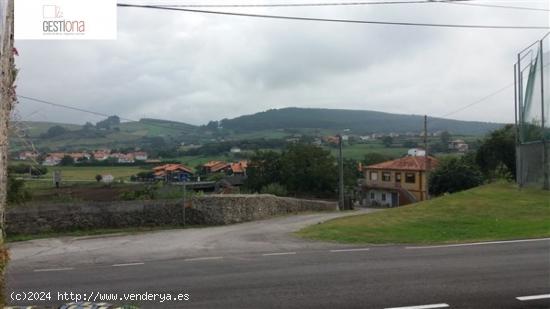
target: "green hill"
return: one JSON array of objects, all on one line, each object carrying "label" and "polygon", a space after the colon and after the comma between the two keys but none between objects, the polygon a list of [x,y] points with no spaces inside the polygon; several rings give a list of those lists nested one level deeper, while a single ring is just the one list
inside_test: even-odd
[{"label": "green hill", "polygon": [[[250,115],[241,116],[233,119],[225,119],[221,121],[221,127],[238,132],[251,132],[260,130],[295,129],[309,129],[314,128],[318,129],[341,130],[348,129],[355,133],[391,133],[420,132],[423,127],[423,116],[415,115],[404,115],[362,110],[319,109],[315,108],[284,108],[282,109],[274,109]],[[429,117],[429,128],[430,132],[446,130],[454,134],[473,135],[480,135],[503,126],[497,123],[473,122]]]},{"label": "green hill", "polygon": [[[87,128],[79,125],[48,122],[35,122],[27,121],[16,123],[18,134],[12,134],[11,139],[11,145],[13,150],[24,149],[28,149],[30,143],[34,144],[36,148],[48,148],[54,150],[73,150],[106,148],[117,148],[134,147],[146,143],[148,138],[154,138],[161,137],[166,139],[175,138],[181,138],[181,136],[193,134],[197,131],[198,127],[184,123],[179,122],[151,119],[141,119],[140,121],[134,122],[124,122],[110,129],[98,129],[94,127]],[[48,135],[48,130],[56,126],[64,128],[65,131],[54,136]]]}]

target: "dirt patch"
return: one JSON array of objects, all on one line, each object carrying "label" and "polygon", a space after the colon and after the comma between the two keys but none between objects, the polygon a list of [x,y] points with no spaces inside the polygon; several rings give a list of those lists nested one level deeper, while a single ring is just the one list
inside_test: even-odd
[{"label": "dirt patch", "polygon": [[34,201],[69,201],[73,200],[94,201],[109,201],[120,200],[123,193],[138,190],[144,187],[141,185],[135,185],[131,186],[127,186],[107,187],[106,186],[84,187],[62,187],[58,189],[54,188],[33,192],[32,199]]}]

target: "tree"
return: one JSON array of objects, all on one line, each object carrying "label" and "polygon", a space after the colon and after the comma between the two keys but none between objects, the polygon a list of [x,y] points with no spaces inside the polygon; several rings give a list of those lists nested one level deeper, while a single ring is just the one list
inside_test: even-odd
[{"label": "tree", "polygon": [[515,147],[516,133],[515,126],[511,125],[507,125],[506,127],[492,132],[483,140],[476,153],[476,162],[487,179],[492,179],[504,176],[502,175],[515,179],[516,177],[516,156]]},{"label": "tree", "polygon": [[337,174],[336,160],[331,156],[330,152],[318,146],[302,144],[294,144],[289,146],[283,153],[281,159],[281,173],[282,183],[291,193],[305,193],[325,196],[334,192],[337,186]]},{"label": "tree", "polygon": [[90,122],[86,122],[84,126],[83,124],[82,130],[86,131],[90,131],[94,129],[95,128],[93,124]]},{"label": "tree", "polygon": [[362,161],[362,163],[366,166],[380,163],[394,159],[395,158],[379,153],[367,153]]},{"label": "tree", "polygon": [[450,133],[447,131],[443,131],[440,136],[440,139],[441,143],[444,147],[448,147],[449,142],[450,142],[452,137]]},{"label": "tree", "polygon": [[429,184],[429,190],[432,195],[440,195],[446,193],[453,193],[472,188],[481,185],[483,182],[483,176],[477,165],[471,164],[467,158],[457,158],[454,157],[441,161],[435,170],[430,173]]},{"label": "tree", "polygon": [[56,137],[62,135],[68,131],[63,127],[58,125],[57,125],[49,128],[45,134],[42,134],[42,137],[47,138],[51,138]]},{"label": "tree", "polygon": [[383,143],[385,147],[391,147],[393,143],[393,138],[390,136],[386,136],[382,138],[382,143]]},{"label": "tree", "polygon": [[418,145],[418,143],[414,141],[410,140],[408,140],[403,142],[403,147],[408,148],[416,148]]},{"label": "tree", "polygon": [[257,151],[250,159],[247,170],[247,179],[245,183],[245,186],[252,191],[259,192],[263,187],[273,183],[280,183],[281,179],[281,156],[279,153],[272,151]]},{"label": "tree", "polygon": [[99,129],[103,129],[110,130],[110,129],[120,125],[120,119],[118,116],[114,115],[115,116],[111,116],[104,120],[96,123],[96,128]]},{"label": "tree", "polygon": [[8,180],[7,200],[8,204],[18,204],[23,203],[28,200],[29,200],[31,196],[29,191],[25,187],[24,181],[15,178],[9,175]]},{"label": "tree", "polygon": [[362,173],[361,172],[358,168],[359,166],[359,162],[355,160],[351,159],[344,159],[343,165],[344,171],[344,185],[346,190],[353,190],[357,185],[357,180],[362,177]]},{"label": "tree", "polygon": [[285,187],[277,183],[273,183],[265,186],[261,189],[261,193],[264,194],[271,194],[277,196],[287,196],[288,193]]},{"label": "tree", "polygon": [[96,181],[99,183],[102,179],[102,175],[98,174],[95,176]]},{"label": "tree", "polygon": [[62,166],[67,166],[72,165],[74,164],[74,160],[71,156],[65,155],[61,160],[59,164]]}]

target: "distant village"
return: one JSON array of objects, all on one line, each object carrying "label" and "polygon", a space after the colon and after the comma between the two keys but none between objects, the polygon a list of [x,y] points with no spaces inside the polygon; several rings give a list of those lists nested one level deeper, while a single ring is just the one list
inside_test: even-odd
[{"label": "distant village", "polygon": [[[110,159],[120,164],[130,164],[139,161],[146,163],[160,163],[160,160],[149,160],[147,152],[140,151],[127,153],[113,152],[108,149],[104,149],[91,152],[53,152],[44,154],[44,157],[41,164],[44,166],[55,166],[60,164],[64,158],[68,158],[72,159],[74,164],[94,160],[100,162],[102,162]],[[36,151],[24,151],[19,153],[17,160],[32,160],[36,161],[40,158],[42,154]]]}]

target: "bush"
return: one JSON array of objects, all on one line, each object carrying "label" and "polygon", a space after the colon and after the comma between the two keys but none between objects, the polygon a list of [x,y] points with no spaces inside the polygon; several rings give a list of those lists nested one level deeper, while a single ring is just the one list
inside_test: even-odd
[{"label": "bush", "polygon": [[141,189],[135,189],[137,190],[123,192],[120,196],[120,199],[125,200],[152,200],[156,199],[157,195],[157,187],[155,186],[147,186]]},{"label": "bush", "polygon": [[441,195],[447,193],[453,193],[469,189],[481,185],[483,182],[483,176],[478,166],[471,164],[467,158],[455,158],[453,157],[440,162],[438,166],[434,171],[430,173],[429,184],[429,190],[432,195]]},{"label": "bush", "polygon": [[16,164],[18,165],[13,165],[8,167],[8,171],[9,173],[20,174],[28,174],[30,170],[31,175],[36,176],[44,175],[47,174],[48,170],[46,167],[42,166],[26,164]]},{"label": "bush", "polygon": [[8,176],[8,187],[7,198],[8,204],[20,204],[30,200],[31,196],[30,192],[25,188],[25,184],[23,180],[18,180],[11,176]]},{"label": "bush", "polygon": [[261,193],[264,194],[271,194],[277,196],[287,196],[288,193],[285,187],[277,183],[272,183],[270,184],[265,186],[261,189]]}]

